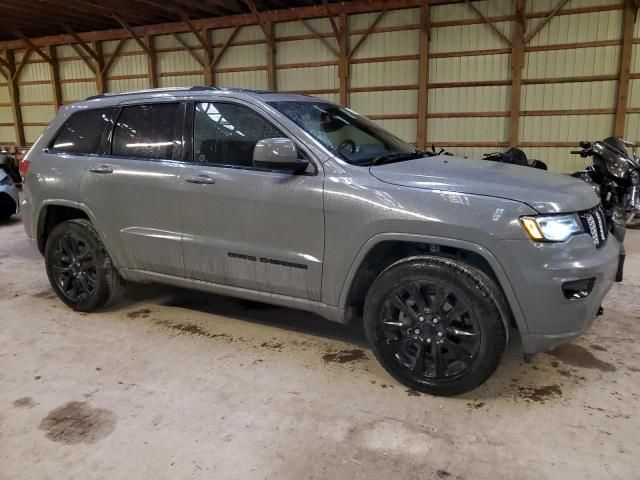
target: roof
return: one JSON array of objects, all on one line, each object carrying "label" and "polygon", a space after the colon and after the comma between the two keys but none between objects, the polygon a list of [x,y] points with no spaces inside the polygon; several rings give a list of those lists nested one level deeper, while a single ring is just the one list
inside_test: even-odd
[{"label": "roof", "polygon": [[283,9],[322,3],[321,1],[295,0],[130,0],[1,0],[0,5],[0,41],[17,39],[23,36],[30,38],[79,32],[96,31],[123,28],[123,24],[132,27],[217,17],[242,14],[252,14],[252,6],[258,12]]}]

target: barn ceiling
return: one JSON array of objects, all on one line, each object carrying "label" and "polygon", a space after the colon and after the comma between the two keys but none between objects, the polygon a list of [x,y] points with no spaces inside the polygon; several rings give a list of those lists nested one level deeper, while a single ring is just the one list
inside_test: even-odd
[{"label": "barn ceiling", "polygon": [[[3,0],[0,4],[0,40],[12,40],[24,37],[30,38],[68,33],[70,30],[78,32],[123,28],[123,23],[134,26],[183,21],[187,18],[191,20],[238,14],[246,14],[255,11],[273,10],[320,4],[322,0],[128,0]],[[331,3],[336,0],[327,0]]]}]

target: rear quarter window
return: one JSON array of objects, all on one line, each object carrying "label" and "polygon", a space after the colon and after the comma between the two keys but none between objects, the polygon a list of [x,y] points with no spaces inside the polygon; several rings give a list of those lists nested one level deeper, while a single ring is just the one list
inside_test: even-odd
[{"label": "rear quarter window", "polygon": [[96,154],[100,141],[105,130],[112,123],[113,108],[104,108],[74,112],[67,121],[66,121],[57,134],[50,147],[52,149],[59,152],[81,154]]}]

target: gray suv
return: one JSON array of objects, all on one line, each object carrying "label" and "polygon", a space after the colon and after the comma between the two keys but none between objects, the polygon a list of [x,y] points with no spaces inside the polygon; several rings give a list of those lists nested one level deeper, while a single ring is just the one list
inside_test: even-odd
[{"label": "gray suv", "polygon": [[506,164],[424,153],[351,110],[313,97],[260,91],[195,87],[103,95],[62,108],[27,155],[23,216],[25,231],[44,255],[51,285],[62,301],[77,311],[97,310],[115,298],[124,281],[165,283],[305,310],[342,324],[361,318],[375,356],[392,376],[410,388],[437,395],[459,394],[479,386],[495,371],[512,330],[519,334],[525,355],[547,350],[586,332],[616,276],[620,244],[609,232],[593,188],[571,177]]}]

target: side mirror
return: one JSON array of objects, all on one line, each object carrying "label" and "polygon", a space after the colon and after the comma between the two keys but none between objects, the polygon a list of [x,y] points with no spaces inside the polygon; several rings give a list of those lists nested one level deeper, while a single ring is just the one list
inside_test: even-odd
[{"label": "side mirror", "polygon": [[589,141],[586,141],[584,140],[579,142],[579,146],[583,149],[590,149],[592,145],[591,144]]},{"label": "side mirror", "polygon": [[299,173],[305,171],[309,164],[307,160],[298,159],[298,153],[295,144],[289,138],[270,138],[258,141],[254,147],[253,156],[253,162],[256,167],[271,170],[282,171],[292,173]]}]

